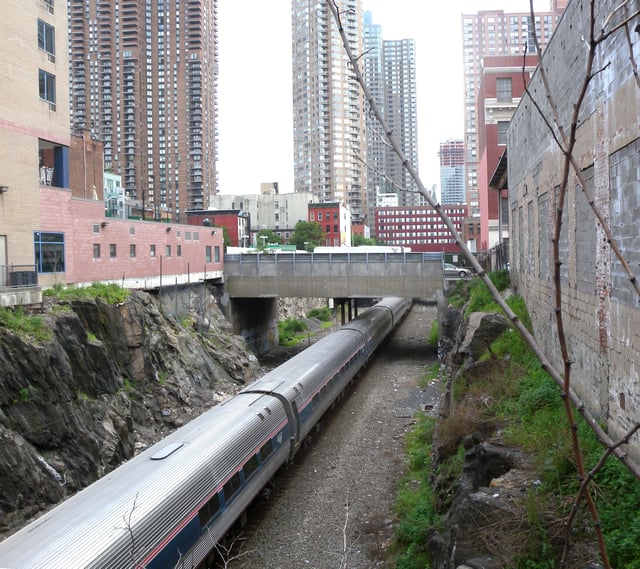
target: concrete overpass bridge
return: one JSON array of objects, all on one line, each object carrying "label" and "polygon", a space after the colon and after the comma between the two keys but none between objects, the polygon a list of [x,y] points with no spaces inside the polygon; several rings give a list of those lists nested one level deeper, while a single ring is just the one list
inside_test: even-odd
[{"label": "concrete overpass bridge", "polygon": [[443,271],[443,259],[441,253],[319,253],[241,254],[224,256],[225,289],[230,298],[262,298],[285,297],[341,298],[376,298],[390,296],[431,300],[435,301],[445,286]]},{"label": "concrete overpass bridge", "polygon": [[443,269],[443,259],[441,253],[319,253],[242,254],[226,255],[224,259],[224,293],[219,301],[237,333],[245,337],[256,353],[265,353],[278,344],[278,312],[277,297],[313,298],[331,298],[336,305],[342,305],[341,315],[343,323],[358,313],[358,299],[365,299],[395,296],[436,302],[446,286]]}]

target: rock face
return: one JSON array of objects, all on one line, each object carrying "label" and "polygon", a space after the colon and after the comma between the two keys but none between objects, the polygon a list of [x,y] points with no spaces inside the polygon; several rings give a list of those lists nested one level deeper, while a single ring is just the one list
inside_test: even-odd
[{"label": "rock face", "polygon": [[[434,477],[435,496],[439,496],[439,508],[444,517],[445,529],[431,537],[427,546],[431,554],[433,569],[479,568],[498,569],[510,565],[509,534],[522,526],[523,500],[535,485],[533,471],[526,456],[517,449],[503,445],[498,425],[483,424],[459,441],[439,436],[437,430],[434,439],[434,469],[455,453],[460,442],[464,447],[462,474],[456,481],[441,475]],[[461,311],[448,307],[440,309],[441,356],[447,363],[449,377],[487,365],[478,361],[487,351],[490,345],[508,326],[508,320],[498,313],[472,313],[466,321]],[[450,382],[440,409],[441,426],[451,412]]]},{"label": "rock face", "polygon": [[234,392],[240,385],[256,376],[260,365],[218,309],[213,296],[207,295],[206,307],[202,306],[202,293],[198,293],[198,310],[183,306],[179,315],[166,312],[155,297],[147,293],[135,292],[122,305],[112,305],[100,300],[74,302],[44,307],[42,316],[52,333],[49,341],[37,342],[0,327],[0,532],[10,532],[30,517],[89,484],[135,454],[137,449],[146,447]]}]

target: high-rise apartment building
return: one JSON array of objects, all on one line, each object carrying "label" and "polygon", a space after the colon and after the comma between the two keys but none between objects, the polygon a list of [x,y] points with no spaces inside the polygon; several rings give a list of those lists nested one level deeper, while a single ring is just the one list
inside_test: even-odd
[{"label": "high-rise apartment building", "polygon": [[530,12],[506,13],[502,10],[486,10],[473,14],[462,14],[464,81],[465,94],[464,101],[465,122],[464,126],[466,190],[466,199],[471,215],[479,215],[478,180],[478,140],[477,107],[478,89],[481,78],[484,56],[514,55],[535,54],[534,29],[542,49],[546,46],[559,20],[568,0],[552,0],[550,12],[537,12],[533,21]]},{"label": "high-rise apartment building", "polygon": [[439,156],[440,168],[440,182],[441,192],[440,203],[445,204],[456,204],[465,203],[464,148],[464,140],[449,140],[440,144]]},{"label": "high-rise apartment building", "polygon": [[[294,136],[294,188],[296,192],[311,192],[318,201],[336,201],[347,204],[352,213],[354,223],[361,223],[366,214],[366,154],[364,112],[364,97],[352,71],[335,22],[327,3],[313,0],[292,0],[292,49]],[[362,11],[362,0],[343,0],[341,4],[341,20],[354,54],[363,54]]]},{"label": "high-rise apartment building", "polygon": [[[384,40],[381,26],[373,24],[371,13],[366,12],[364,22],[365,53],[363,67],[363,74],[376,104],[382,113],[388,126],[393,133],[404,154],[416,169],[418,168],[418,154],[415,52],[415,45],[413,39],[391,40]],[[397,193],[399,205],[417,205],[425,202],[424,198],[417,192],[417,186],[402,163],[400,159],[386,141],[383,130],[372,113],[367,113],[366,119],[367,135],[367,166],[369,218],[373,220],[373,207],[376,202],[376,193]]]},{"label": "high-rise apartment building", "polygon": [[72,128],[77,132],[87,130],[104,144],[105,170],[121,175],[127,197],[139,203],[146,218],[185,220],[184,211],[206,208],[210,197],[216,193],[216,142],[217,38],[216,0],[170,0],[147,2],[140,0],[69,0],[69,38]]}]

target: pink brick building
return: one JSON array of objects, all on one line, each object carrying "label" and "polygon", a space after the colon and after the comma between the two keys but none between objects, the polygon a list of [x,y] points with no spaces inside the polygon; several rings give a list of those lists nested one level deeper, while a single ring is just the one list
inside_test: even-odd
[{"label": "pink brick building", "polygon": [[40,195],[40,231],[35,233],[36,263],[39,267],[38,281],[41,286],[50,286],[54,284],[89,284],[96,281],[113,282],[128,288],[152,288],[222,278],[223,270],[223,236],[220,228],[113,218],[105,218],[103,202],[73,197],[70,190],[42,187]]}]

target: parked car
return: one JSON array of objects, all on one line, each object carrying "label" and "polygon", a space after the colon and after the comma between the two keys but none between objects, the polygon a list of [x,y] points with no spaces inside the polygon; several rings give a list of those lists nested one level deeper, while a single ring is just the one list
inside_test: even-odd
[{"label": "parked car", "polygon": [[449,263],[444,263],[444,274],[445,278],[466,278],[471,275],[471,271],[467,269],[462,267],[458,267],[454,265]]}]

